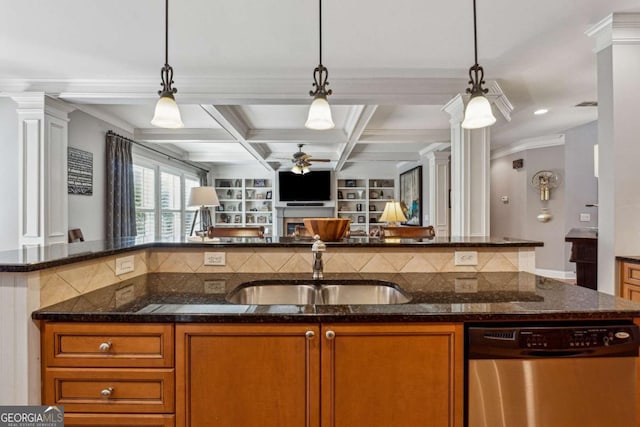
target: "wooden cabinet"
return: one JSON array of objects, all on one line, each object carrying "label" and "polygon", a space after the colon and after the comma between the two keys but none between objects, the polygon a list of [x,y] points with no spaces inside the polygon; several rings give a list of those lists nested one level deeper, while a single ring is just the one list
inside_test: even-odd
[{"label": "wooden cabinet", "polygon": [[640,302],[640,263],[634,263],[623,261],[620,265],[621,296],[630,300]]},{"label": "wooden cabinet", "polygon": [[309,427],[318,426],[319,414],[319,327],[315,325],[206,325],[178,324],[176,328],[176,346],[177,388],[176,417],[178,426],[255,427],[269,426],[288,427]]},{"label": "wooden cabinet", "polygon": [[[42,330],[42,347],[43,361],[42,400],[44,405],[64,405],[66,425],[84,426],[98,425],[119,426],[144,425],[165,427],[174,425],[175,390],[174,381],[174,344],[173,325],[156,324],[88,323],[54,323],[44,322]],[[140,418],[145,419],[138,424]]]},{"label": "wooden cabinet", "polygon": [[332,427],[337,426],[362,427],[422,425],[456,427],[463,426],[463,325],[440,325],[409,324],[395,325],[355,324],[315,325],[213,325],[185,324],[176,326],[176,376],[177,393],[176,416],[178,426],[312,426]]},{"label": "wooden cabinet", "polygon": [[459,427],[463,425],[463,325],[379,325],[323,324],[322,329],[322,427],[346,426],[356,427],[417,426],[423,425]]}]

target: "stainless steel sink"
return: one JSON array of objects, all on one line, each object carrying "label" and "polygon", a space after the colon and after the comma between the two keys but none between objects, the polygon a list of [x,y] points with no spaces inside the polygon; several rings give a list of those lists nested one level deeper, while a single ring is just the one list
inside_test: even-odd
[{"label": "stainless steel sink", "polygon": [[261,281],[249,282],[241,285],[225,297],[228,302],[236,304],[265,305],[293,304],[298,305],[349,305],[372,304],[401,304],[409,302],[410,298],[396,285],[390,282],[374,280],[325,280],[321,281],[292,281],[288,283],[280,281]]}]

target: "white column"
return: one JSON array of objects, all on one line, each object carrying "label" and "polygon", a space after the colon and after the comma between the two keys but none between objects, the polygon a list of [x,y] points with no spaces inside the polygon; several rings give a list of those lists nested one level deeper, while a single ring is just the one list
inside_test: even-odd
[{"label": "white column", "polygon": [[599,200],[598,267],[598,290],[612,294],[618,293],[616,287],[615,255],[640,255],[640,193],[637,186],[640,181],[640,171],[638,167],[640,122],[637,118],[638,98],[640,89],[640,14],[612,14],[586,32],[588,36],[595,38],[597,59],[599,172],[598,185]]},{"label": "white column", "polygon": [[433,225],[437,237],[445,237],[449,236],[449,219],[450,215],[449,202],[449,156],[450,152],[428,152],[427,157],[429,168],[429,215],[430,223],[425,225]]},{"label": "white column", "polygon": [[67,104],[48,97],[42,92],[36,93],[22,93],[11,97],[18,105],[19,176],[18,181],[20,198],[19,202],[19,245],[46,245],[54,243],[63,243],[67,242],[68,216],[67,169],[68,114],[75,109]]},{"label": "white column", "polygon": [[464,114],[465,104],[462,95],[458,95],[442,108],[450,115],[451,133],[451,236],[490,236],[490,135],[488,127],[474,130],[466,130],[461,127]]}]

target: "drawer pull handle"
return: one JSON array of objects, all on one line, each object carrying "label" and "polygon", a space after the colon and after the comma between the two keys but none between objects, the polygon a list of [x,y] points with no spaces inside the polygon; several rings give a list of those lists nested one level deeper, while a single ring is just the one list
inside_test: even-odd
[{"label": "drawer pull handle", "polygon": [[102,352],[106,352],[111,350],[112,344],[113,343],[106,341],[108,342],[102,342],[99,346],[99,350]]},{"label": "drawer pull handle", "polygon": [[113,392],[113,388],[112,387],[108,387],[108,388],[102,390],[101,393],[102,396],[107,398],[111,396]]},{"label": "drawer pull handle", "polygon": [[327,330],[325,335],[328,340],[331,340],[335,338],[335,332],[331,330]]},{"label": "drawer pull handle", "polygon": [[307,339],[313,339],[315,336],[315,332],[311,330],[310,330],[306,332],[305,335]]}]

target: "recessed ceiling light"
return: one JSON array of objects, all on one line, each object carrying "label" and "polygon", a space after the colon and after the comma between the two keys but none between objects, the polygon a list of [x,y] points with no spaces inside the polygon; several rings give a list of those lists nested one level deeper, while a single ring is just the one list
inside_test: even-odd
[{"label": "recessed ceiling light", "polygon": [[539,109],[535,111],[534,112],[535,115],[543,115],[547,113],[548,113],[549,110],[544,108],[543,109]]}]

